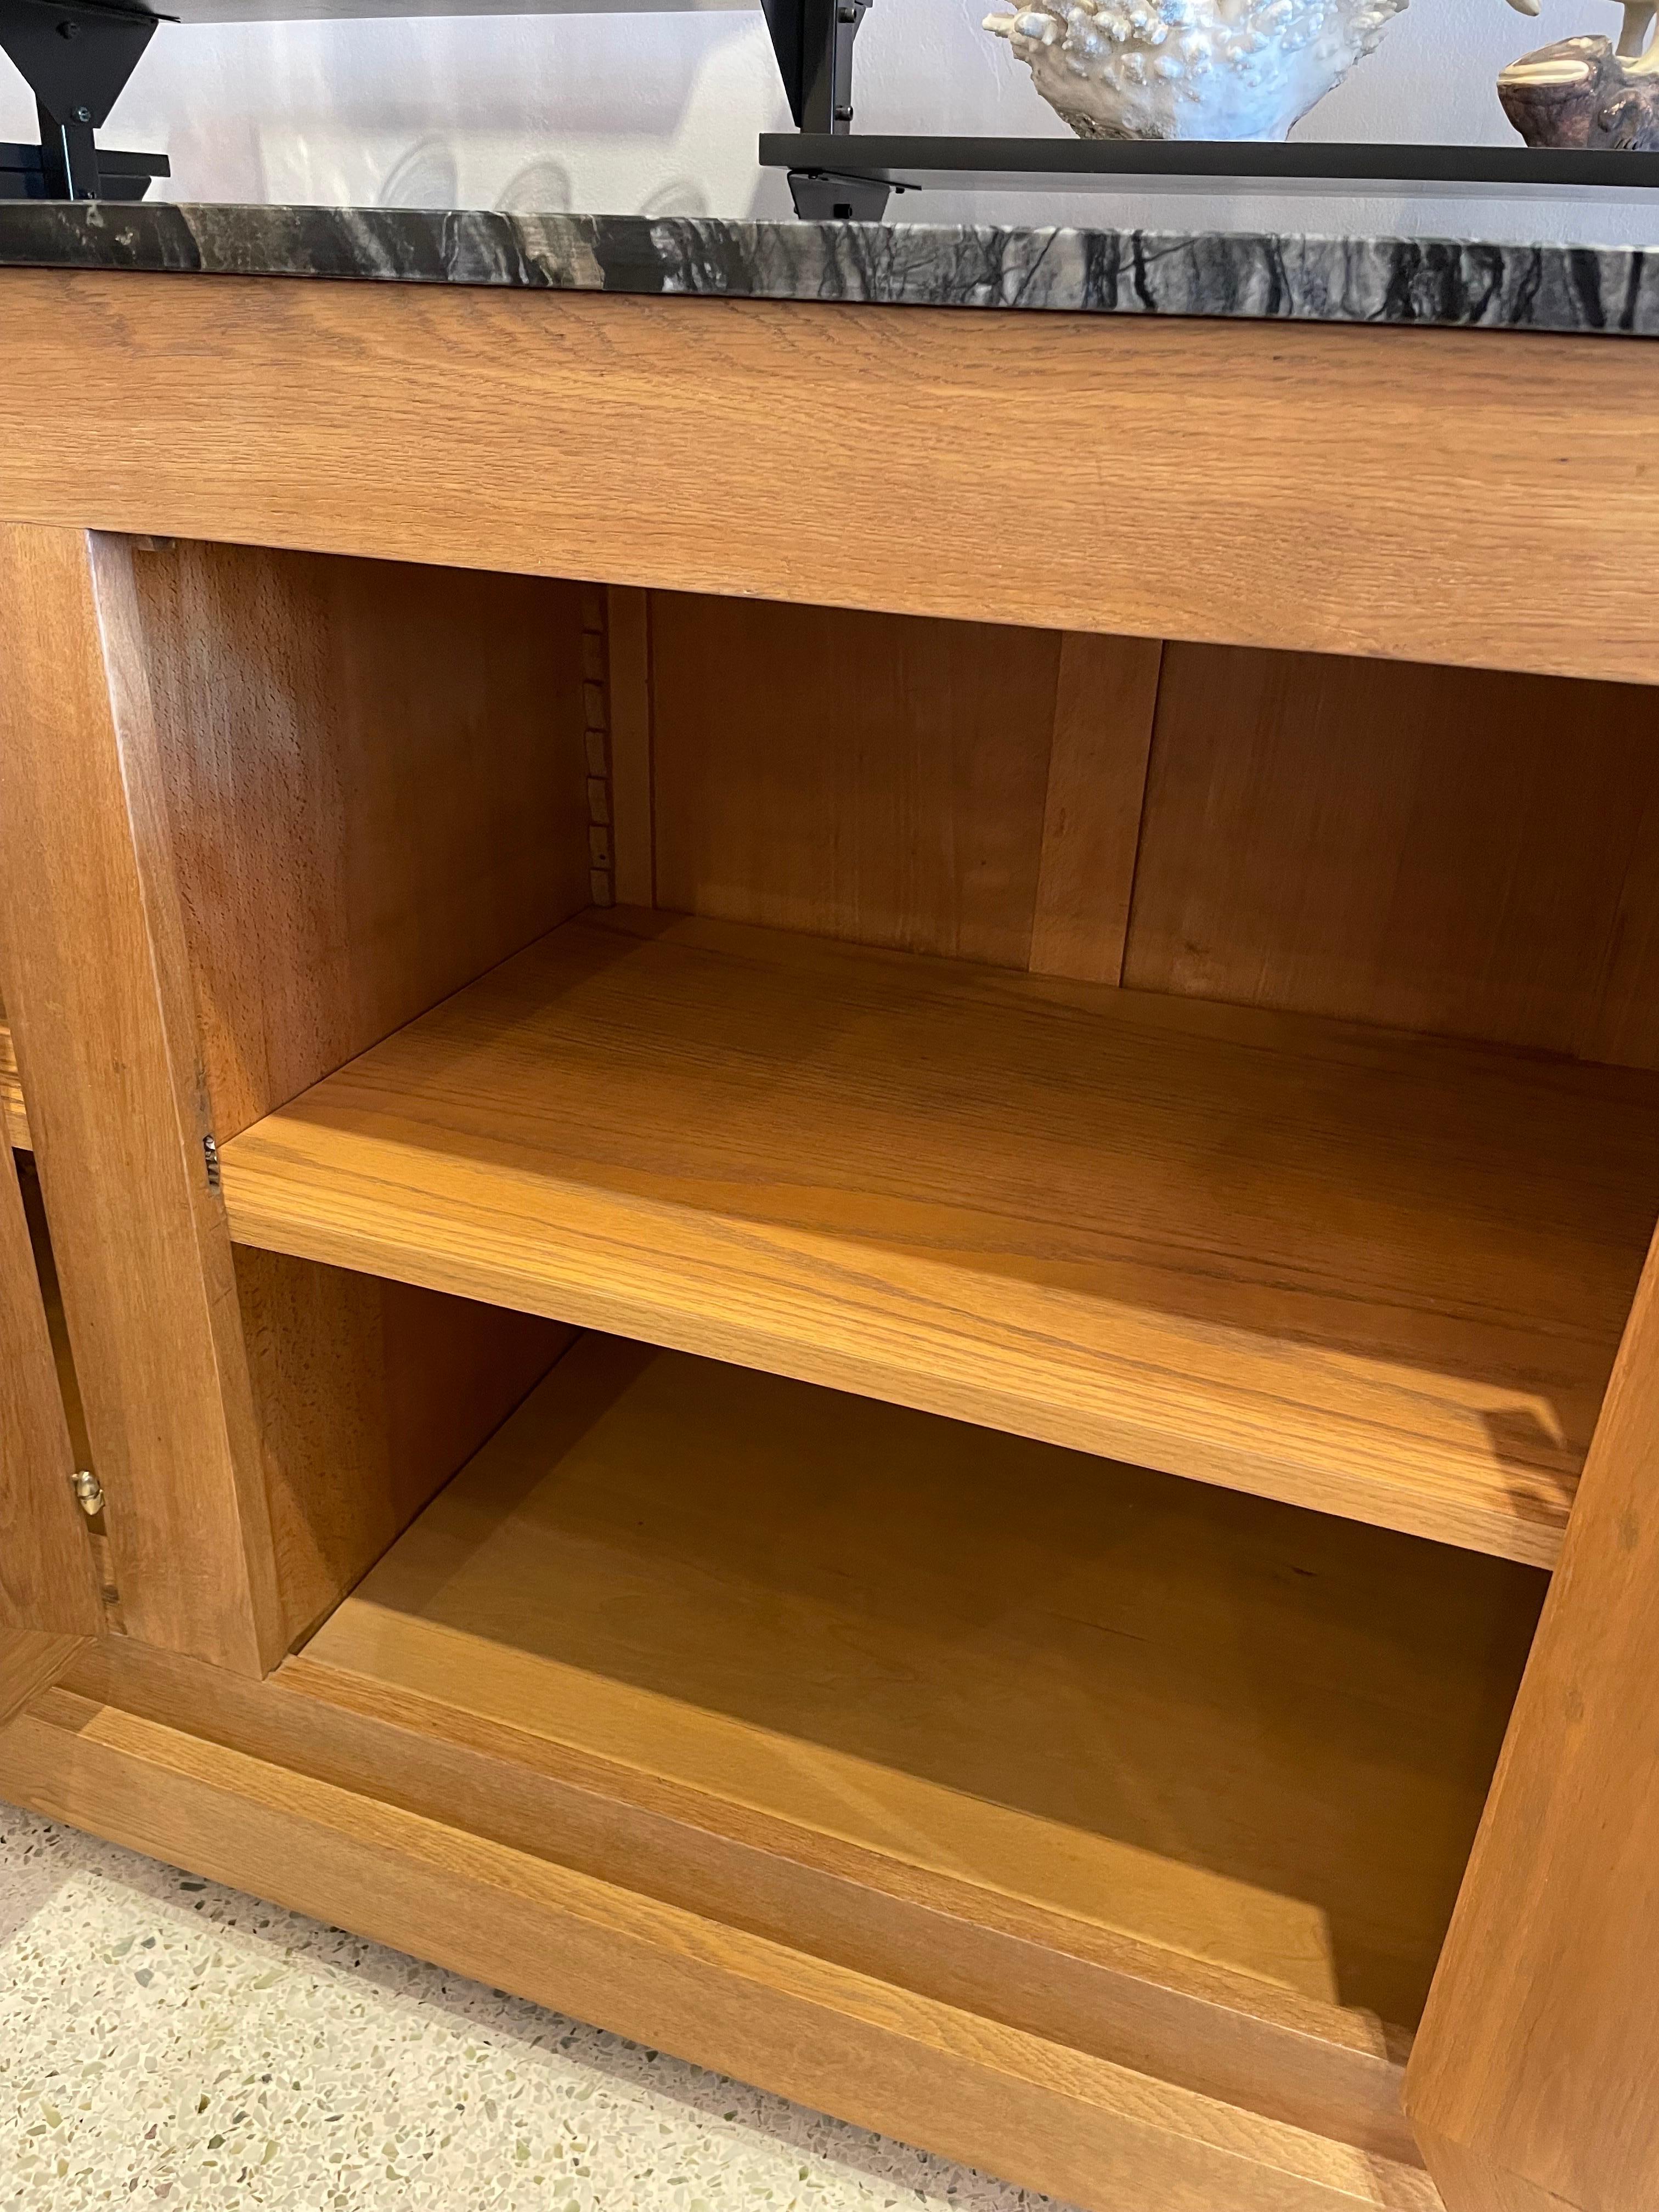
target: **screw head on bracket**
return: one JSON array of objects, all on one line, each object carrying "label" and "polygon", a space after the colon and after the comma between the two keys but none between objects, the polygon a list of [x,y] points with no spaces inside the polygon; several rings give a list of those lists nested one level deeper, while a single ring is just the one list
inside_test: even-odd
[{"label": "screw head on bracket", "polygon": [[81,35],[82,26],[77,21],[71,20],[65,20],[59,22],[57,27],[58,35],[67,40],[74,39]]}]

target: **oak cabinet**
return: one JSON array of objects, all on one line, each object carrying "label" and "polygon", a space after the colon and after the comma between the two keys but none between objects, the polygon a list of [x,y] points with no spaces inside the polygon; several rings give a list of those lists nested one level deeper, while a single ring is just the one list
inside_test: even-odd
[{"label": "oak cabinet", "polygon": [[[808,383],[870,318],[735,320],[691,301],[714,348],[669,508],[654,479],[597,510],[571,452],[524,494],[484,475],[465,507],[388,359],[380,439],[277,405],[292,497],[212,448],[188,489],[169,441],[97,489],[42,434],[0,538],[0,896],[8,991],[46,1205],[103,1509],[109,1606],[67,1480],[73,1458],[15,1181],[0,1176],[9,1629],[1,1707],[0,1789],[46,1812],[1092,2208],[1625,2212],[1659,2179],[1658,2023],[1639,1962],[1654,1932],[1653,1230],[1659,1215],[1659,789],[1650,637],[1601,650],[1593,613],[1508,623],[1486,581],[1455,606],[1411,585],[1412,519],[1382,501],[1353,526],[1387,591],[1357,614],[1265,575],[1207,630],[1190,592],[1064,576],[1052,628],[1015,623],[973,502],[963,559],[836,598],[768,520],[789,490],[763,436],[735,497],[730,427],[766,374]],[[1488,385],[1568,442],[1601,395],[1577,359],[1454,337],[1398,356],[1431,435]],[[960,472],[977,451],[951,319],[919,313],[862,368]],[[1335,403],[1289,339],[1270,374],[1249,331],[1226,336],[1286,434]],[[569,315],[547,389],[605,371],[619,307]],[[258,323],[247,284],[194,329],[234,387]],[[1611,545],[1606,511],[1563,477],[1549,559]],[[684,330],[648,302],[627,375],[669,387]],[[1343,391],[1388,387],[1402,333],[1344,333]],[[455,295],[410,325],[465,350],[508,308]],[[290,316],[285,339],[327,372],[352,309],[331,300]],[[143,279],[125,343],[160,345],[172,297]],[[857,532],[910,527],[866,472]],[[83,328],[95,447],[106,325]],[[1185,373],[1201,381],[1226,349],[1194,325]],[[1042,518],[1009,477],[1015,538]],[[1387,464],[1359,421],[1355,478]],[[457,408],[481,465],[494,428]]]}]

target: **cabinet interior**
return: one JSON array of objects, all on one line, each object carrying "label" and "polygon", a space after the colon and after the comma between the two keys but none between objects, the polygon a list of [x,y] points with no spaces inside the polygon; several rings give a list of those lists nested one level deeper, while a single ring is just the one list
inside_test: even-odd
[{"label": "cabinet interior", "polygon": [[714,1827],[752,1821],[780,1854],[839,1849],[873,1881],[884,1859],[906,1881],[1034,1921],[1061,1948],[1114,1934],[1308,2000],[1410,2026],[1419,2013],[1541,1596],[1541,1577],[1514,1565],[726,1364],[587,1334],[303,1649],[306,1679],[359,1677],[616,1768],[702,1808]]},{"label": "cabinet interior", "polygon": [[882,616],[185,543],[135,555],[146,662],[240,1301],[294,1693],[402,1734],[376,1789],[440,1798],[470,1758],[470,1818],[690,1911],[1412,2163],[1396,2090],[1659,1205],[1659,770],[1638,687]]}]

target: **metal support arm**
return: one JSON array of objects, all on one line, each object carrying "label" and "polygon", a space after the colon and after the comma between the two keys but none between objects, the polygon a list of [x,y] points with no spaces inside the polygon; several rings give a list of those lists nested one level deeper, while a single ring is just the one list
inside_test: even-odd
[{"label": "metal support arm", "polygon": [[[0,0],[0,44],[34,93],[40,123],[41,149],[0,145],[0,196],[64,198],[141,198],[152,176],[169,173],[160,156],[100,155],[94,139],[163,17],[139,0]],[[853,62],[854,41],[872,0],[762,0],[793,118],[801,133],[841,137],[851,131],[854,118]],[[888,188],[816,168],[790,179],[801,213],[877,218],[884,208]],[[364,0],[335,0],[325,13],[380,12]],[[433,0],[413,0],[411,13],[430,12]],[[261,6],[253,14],[281,15],[283,9]],[[181,4],[186,17],[211,13]],[[296,13],[313,14],[314,6],[296,6]]]},{"label": "metal support arm", "polygon": [[793,120],[800,131],[842,134],[850,130],[853,119],[853,52],[855,38],[871,0],[762,0]]},{"label": "metal support arm", "polygon": [[107,175],[101,169],[94,138],[153,37],[159,17],[145,10],[113,4],[112,0],[0,0],[0,46],[23,75],[35,97],[40,131],[40,149],[0,147],[0,196],[77,199],[141,197],[152,176],[169,173],[164,157],[107,155]]},{"label": "metal support arm", "polygon": [[[872,0],[762,0],[793,119],[800,132],[843,137],[851,132],[854,118],[853,64],[854,41]],[[802,217],[880,220],[892,187],[865,179],[850,179],[829,170],[791,168],[788,179],[796,212]]]}]

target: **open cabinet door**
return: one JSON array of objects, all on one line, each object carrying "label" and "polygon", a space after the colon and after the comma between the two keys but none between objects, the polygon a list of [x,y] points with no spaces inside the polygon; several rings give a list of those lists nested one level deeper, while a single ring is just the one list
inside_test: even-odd
[{"label": "open cabinet door", "polygon": [[9,1145],[0,1145],[0,1638],[17,1630],[85,1637],[100,1632],[101,1612],[88,1534],[74,1494],[72,1449],[15,1159]]}]

